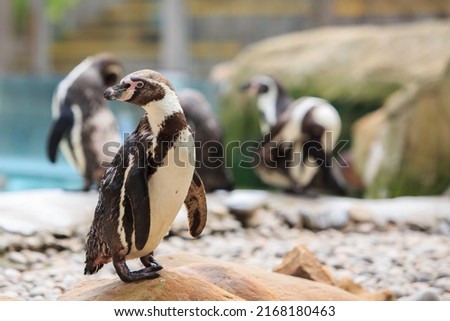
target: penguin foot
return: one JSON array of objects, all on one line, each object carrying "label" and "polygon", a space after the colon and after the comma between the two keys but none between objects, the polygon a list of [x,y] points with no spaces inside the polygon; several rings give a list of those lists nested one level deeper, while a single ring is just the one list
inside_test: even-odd
[{"label": "penguin foot", "polygon": [[126,263],[124,258],[113,258],[113,264],[116,272],[122,281],[127,283],[141,280],[158,278],[160,275],[153,270],[152,267],[147,267],[143,269],[136,271],[130,271]]},{"label": "penguin foot", "polygon": [[141,261],[144,266],[150,271],[155,272],[160,270],[164,268],[155,260],[153,256],[153,252],[148,255],[140,258]]}]

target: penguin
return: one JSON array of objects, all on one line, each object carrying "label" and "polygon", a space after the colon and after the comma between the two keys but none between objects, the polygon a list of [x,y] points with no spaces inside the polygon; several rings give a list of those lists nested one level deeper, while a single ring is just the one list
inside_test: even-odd
[{"label": "penguin", "polygon": [[216,190],[232,190],[234,186],[234,181],[232,175],[226,166],[224,149],[223,130],[213,111],[211,106],[206,98],[200,91],[190,88],[184,88],[178,92],[179,99],[188,123],[194,133],[196,145],[196,168],[203,181],[206,192],[212,192]]},{"label": "penguin", "polygon": [[[241,89],[257,97],[257,106],[260,113],[260,126],[263,137],[258,153],[258,161],[255,167],[256,174],[267,184],[291,192],[307,195],[311,186],[323,187],[337,194],[345,194],[345,184],[341,176],[332,173],[330,169],[332,161],[332,152],[341,132],[341,119],[336,109],[326,100],[316,97],[307,96],[296,99],[292,98],[278,80],[268,75],[256,75],[247,82],[241,85]],[[318,183],[313,180],[321,176],[322,182]]]},{"label": "penguin", "polygon": [[52,114],[53,120],[50,130],[47,143],[47,152],[49,160],[54,164],[57,159],[57,150],[59,145],[65,157],[84,179],[83,191],[88,191],[95,182],[98,186],[103,176],[107,165],[113,158],[103,151],[104,145],[113,142],[117,144],[121,141],[116,118],[108,107],[103,95],[104,90],[117,82],[122,73],[122,65],[114,56],[108,53],[101,53],[86,58],[69,73],[58,85],[54,93],[52,103]]},{"label": "penguin", "polygon": [[[145,111],[135,130],[127,137],[107,169],[99,190],[99,195],[93,221],[87,236],[84,274],[94,274],[105,264],[112,261],[115,270],[122,281],[127,282],[157,278],[162,267],[153,257],[154,251],[168,231],[181,207],[185,204],[188,216],[190,234],[194,237],[199,237],[206,223],[207,215],[206,196],[202,181],[195,169],[195,150],[193,134],[187,123],[176,93],[171,83],[161,74],[153,70],[146,69],[131,73],[123,78],[120,83],[107,89],[104,94],[107,99],[127,102],[142,107]],[[139,258],[145,268],[135,271],[130,271],[125,260]]]}]

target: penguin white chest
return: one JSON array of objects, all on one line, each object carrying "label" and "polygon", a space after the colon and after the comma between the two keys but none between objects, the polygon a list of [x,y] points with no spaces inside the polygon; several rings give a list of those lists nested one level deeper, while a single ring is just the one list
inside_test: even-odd
[{"label": "penguin white chest", "polygon": [[150,179],[148,184],[150,197],[150,230],[149,237],[146,244],[142,250],[135,252],[132,256],[137,257],[148,254],[154,250],[168,232],[175,218],[183,204],[193,177],[195,161],[194,145],[194,141],[191,133],[186,129],[181,132],[179,138],[169,150],[163,164],[156,171]]}]

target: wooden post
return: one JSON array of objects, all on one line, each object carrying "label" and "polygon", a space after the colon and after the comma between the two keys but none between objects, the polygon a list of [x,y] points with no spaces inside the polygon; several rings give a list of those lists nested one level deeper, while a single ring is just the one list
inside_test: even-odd
[{"label": "wooden post", "polygon": [[13,32],[12,21],[12,15],[11,0],[2,0],[0,3],[0,75],[4,74],[11,70],[10,65],[12,56],[14,52]]},{"label": "wooden post", "polygon": [[162,21],[160,51],[160,62],[163,69],[182,72],[187,71],[189,58],[188,45],[188,26],[186,12],[185,0],[165,0],[161,2],[161,13]]},{"label": "wooden post", "polygon": [[45,14],[45,0],[31,0],[32,18],[30,34],[30,56],[32,60],[31,64],[33,73],[42,75],[50,73],[49,58],[48,49],[50,41],[50,26]]},{"label": "wooden post", "polygon": [[328,25],[333,23],[333,4],[334,0],[313,0],[312,3],[312,8],[313,12],[312,16],[313,20],[313,25],[314,27],[318,27]]}]

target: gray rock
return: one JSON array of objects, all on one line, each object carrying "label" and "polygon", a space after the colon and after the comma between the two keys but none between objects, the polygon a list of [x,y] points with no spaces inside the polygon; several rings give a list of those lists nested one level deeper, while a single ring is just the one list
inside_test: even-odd
[{"label": "gray rock", "polygon": [[415,277],[415,281],[420,282],[428,282],[432,280],[434,278],[429,273],[419,272]]},{"label": "gray rock", "polygon": [[252,213],[256,210],[264,206],[269,199],[269,195],[267,192],[258,190],[234,190],[225,201],[225,205],[227,206],[229,210],[233,212],[246,213]]},{"label": "gray rock", "polygon": [[445,291],[450,293],[450,277],[442,277],[438,279],[434,282],[434,284],[435,286],[444,290]]},{"label": "gray rock", "polygon": [[304,211],[301,212],[302,221],[304,222],[304,226],[310,229],[315,230],[322,230],[330,228],[334,228],[339,229],[343,228],[347,226],[349,222],[349,217],[348,212],[343,209],[336,208],[336,209],[320,213],[311,211],[312,212]]},{"label": "gray rock", "polygon": [[440,301],[439,296],[434,292],[430,290],[423,290],[419,292],[408,297],[402,298],[403,299],[410,301]]},{"label": "gray rock", "polygon": [[301,228],[303,225],[302,217],[300,213],[297,209],[287,209],[285,210],[279,210],[275,212],[277,216],[281,218],[283,222],[284,223],[293,228]]},{"label": "gray rock", "polygon": [[7,256],[8,260],[13,263],[18,264],[24,265],[28,263],[28,261],[27,256],[20,252],[10,252]]},{"label": "gray rock", "polygon": [[400,298],[406,296],[407,292],[407,291],[404,286],[391,286],[389,288],[396,298]]}]

